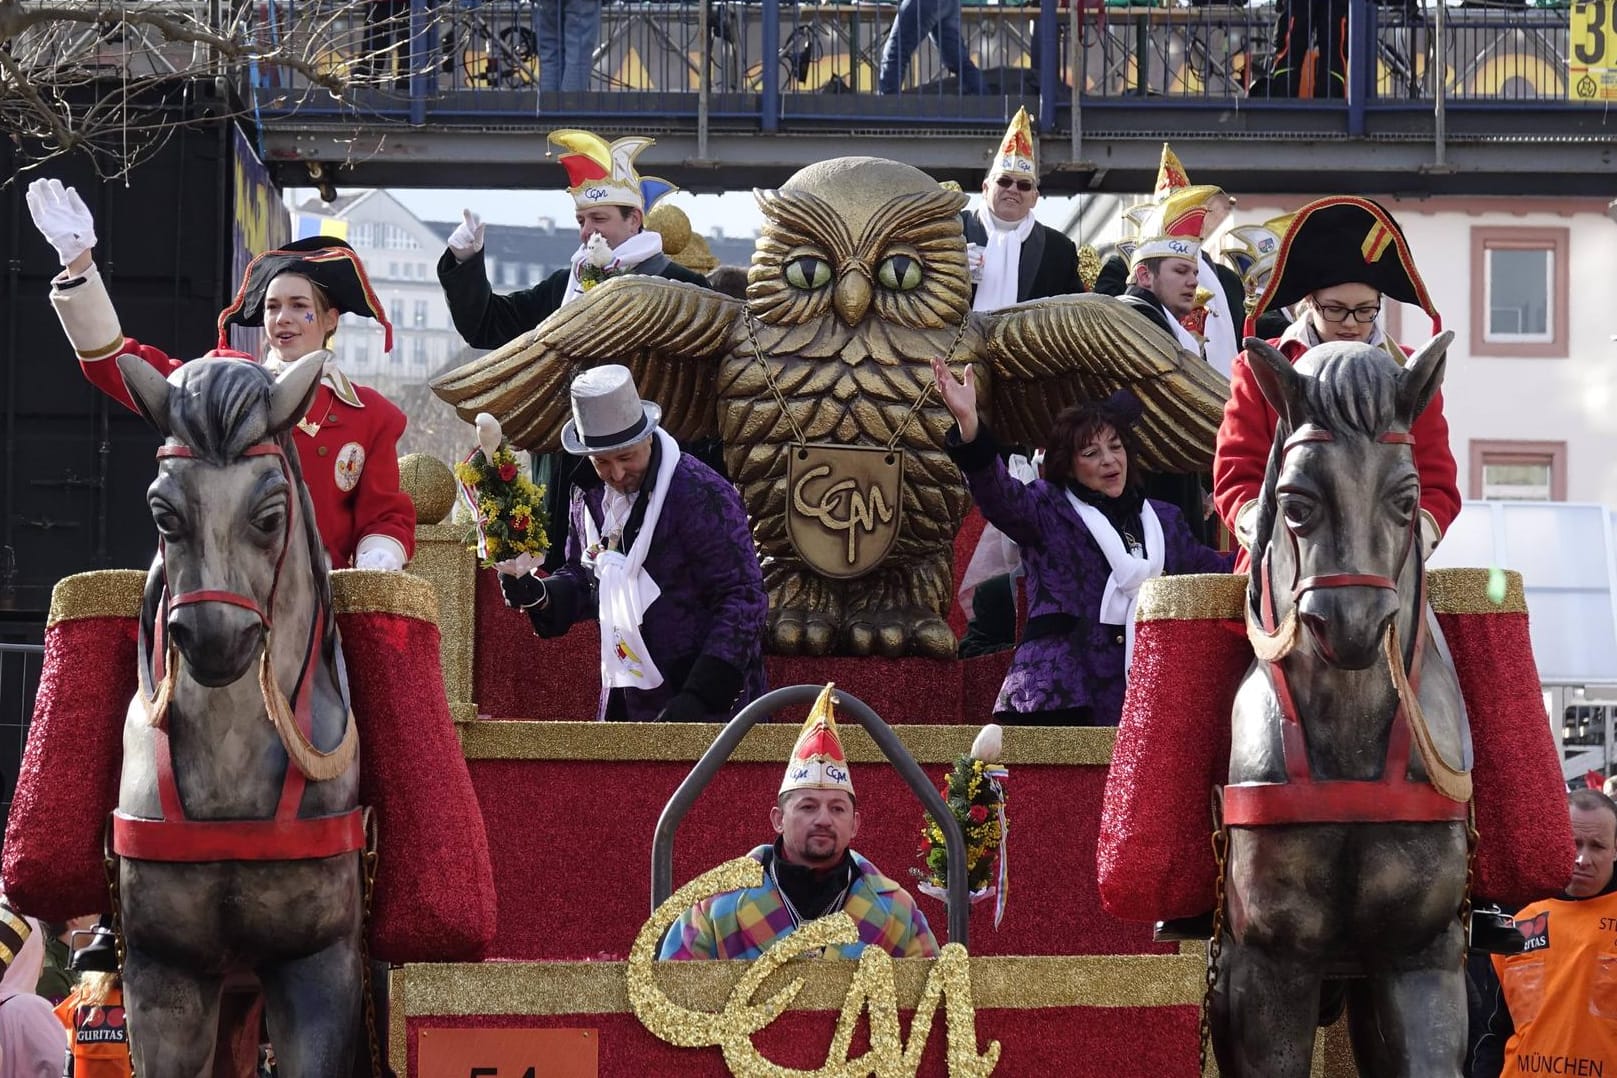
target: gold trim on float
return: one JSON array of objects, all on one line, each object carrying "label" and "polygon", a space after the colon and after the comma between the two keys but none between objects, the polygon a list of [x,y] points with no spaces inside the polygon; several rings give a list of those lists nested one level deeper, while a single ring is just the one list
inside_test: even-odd
[{"label": "gold trim on float", "polygon": [[[971,958],[970,975],[973,1005],[978,1009],[1024,1010],[1045,1008],[1189,1006],[1199,1004],[1204,988],[1204,958],[1200,955],[1004,956]],[[625,961],[606,962],[503,962],[409,964],[402,971],[407,987],[400,1010],[407,1018],[491,1015],[631,1014]],[[695,1010],[721,1010],[736,981],[753,965],[746,961],[692,961],[657,963],[656,982],[668,998]],[[858,963],[839,959],[795,960],[770,975],[754,995],[765,998],[800,976],[805,985],[789,1006],[792,1011],[841,1011]],[[933,960],[894,959],[895,985],[900,1009],[914,1009]]]},{"label": "gold trim on float", "polygon": [[1171,620],[1240,620],[1248,579],[1245,575],[1225,574],[1188,574],[1158,577],[1147,581],[1140,591],[1136,621]]},{"label": "gold trim on float", "polygon": [[[465,757],[472,760],[639,761],[698,761],[724,728],[720,723],[623,723],[478,720],[456,724]],[[1114,727],[1029,727],[1005,726],[1003,759],[1009,765],[1108,766],[1115,741]],[[951,763],[969,750],[980,726],[905,725],[892,727],[908,750],[923,765]],[[787,759],[801,730],[795,723],[761,723],[748,732],[730,758],[732,762],[764,762],[780,764]],[[877,763],[886,759],[862,728],[850,722],[838,726],[843,746],[850,763]]]},{"label": "gold trim on float", "polygon": [[342,569],[331,572],[330,578],[334,607],[339,614],[383,613],[412,618],[436,625],[438,620],[438,607],[434,589],[427,581],[404,572],[374,570]]},{"label": "gold trim on float", "polygon": [[[1241,620],[1248,578],[1241,574],[1189,574],[1154,578],[1142,586],[1137,611],[1137,621],[1172,620]],[[1528,612],[1520,573],[1505,570],[1505,598],[1497,604],[1488,597],[1489,568],[1447,568],[1427,571],[1428,599],[1434,611],[1443,614],[1516,614]]]},{"label": "gold trim on float", "polygon": [[138,618],[147,577],[147,571],[132,569],[109,569],[76,574],[62,578],[53,588],[46,628],[65,621],[105,617]]},{"label": "gold trim on float", "polygon": [[1493,570],[1481,568],[1434,569],[1427,573],[1428,600],[1434,611],[1441,614],[1527,614],[1527,607],[1521,574],[1515,571],[1502,571],[1505,581],[1505,593],[1501,602],[1495,603],[1488,596],[1489,577]]}]

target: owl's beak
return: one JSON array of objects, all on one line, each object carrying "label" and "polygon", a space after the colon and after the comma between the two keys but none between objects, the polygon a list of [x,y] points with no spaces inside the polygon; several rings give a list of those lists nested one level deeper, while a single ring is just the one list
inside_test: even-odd
[{"label": "owl's beak", "polygon": [[865,317],[873,298],[873,289],[871,279],[863,267],[855,265],[847,268],[842,274],[835,285],[832,304],[838,316],[850,327],[857,325]]}]

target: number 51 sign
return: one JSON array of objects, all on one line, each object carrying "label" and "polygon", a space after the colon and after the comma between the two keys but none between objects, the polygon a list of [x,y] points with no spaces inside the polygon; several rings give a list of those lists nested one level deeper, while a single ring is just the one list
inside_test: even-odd
[{"label": "number 51 sign", "polygon": [[420,1078],[598,1078],[599,1056],[599,1031],[592,1029],[452,1029],[426,1028],[418,1033],[418,1062]]},{"label": "number 51 sign", "polygon": [[1567,93],[1575,100],[1592,101],[1617,101],[1617,0],[1577,0],[1570,8]]}]

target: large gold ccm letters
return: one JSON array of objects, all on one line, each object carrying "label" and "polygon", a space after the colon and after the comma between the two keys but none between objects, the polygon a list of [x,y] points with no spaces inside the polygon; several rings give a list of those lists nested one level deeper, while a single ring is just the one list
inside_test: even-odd
[{"label": "large gold ccm letters", "polygon": [[903,450],[841,445],[794,444],[789,447],[787,516],[788,538],[800,557],[818,574],[833,579],[853,579],[879,567],[897,538],[901,524]]},{"label": "large gold ccm letters", "polygon": [[[664,932],[684,911],[703,898],[726,891],[761,886],[763,875],[760,863],[744,856],[697,877],[660,906],[639,932],[629,956],[627,973],[630,1002],[641,1023],[656,1037],[679,1047],[721,1047],[729,1071],[739,1078],[915,1078],[940,998],[945,1001],[948,1073],[951,1078],[988,1078],[996,1067],[1002,1047],[994,1042],[978,1057],[968,952],[959,943],[946,944],[929,972],[905,1043],[900,1029],[892,957],[874,947],[864,950],[838,1020],[824,1067],[812,1072],[784,1067],[765,1058],[752,1043],[751,1036],[775,1020],[804,986],[800,977],[761,1003],[750,1002],[768,975],[802,953],[853,942],[858,938],[854,920],[841,912],[806,923],[756,959],[736,983],[721,1012],[694,1011],[677,1005],[662,993],[655,980],[655,951]],[[871,1050],[855,1059],[848,1058],[852,1036],[861,1012],[868,1012]]]}]

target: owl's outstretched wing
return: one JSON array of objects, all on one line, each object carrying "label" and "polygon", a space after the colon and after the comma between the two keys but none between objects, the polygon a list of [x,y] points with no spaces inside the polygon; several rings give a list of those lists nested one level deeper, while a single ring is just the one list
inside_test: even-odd
[{"label": "owl's outstretched wing", "polygon": [[1144,415],[1135,427],[1147,468],[1171,472],[1205,472],[1211,468],[1215,439],[1230,386],[1225,378],[1200,358],[1180,348],[1177,341],[1125,303],[1110,296],[1092,295],[1058,297],[986,315],[986,355],[992,371],[992,418],[995,434],[1005,442],[1041,446],[1058,412],[1074,403],[1105,398],[1122,387],[1131,390],[1144,404]]},{"label": "owl's outstretched wing", "polygon": [[611,279],[556,312],[532,330],[481,358],[436,377],[430,388],[470,423],[480,411],[493,414],[516,446],[545,453],[558,449],[561,429],[570,415],[569,385],[579,371],[605,363],[620,363],[630,368],[640,393],[663,408],[663,426],[680,441],[718,436],[715,388],[718,360],[725,354],[731,335],[740,324],[743,302],[699,286],[644,274]]}]

